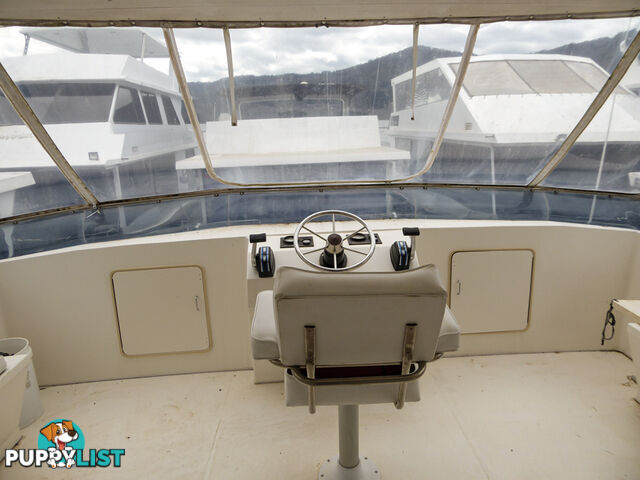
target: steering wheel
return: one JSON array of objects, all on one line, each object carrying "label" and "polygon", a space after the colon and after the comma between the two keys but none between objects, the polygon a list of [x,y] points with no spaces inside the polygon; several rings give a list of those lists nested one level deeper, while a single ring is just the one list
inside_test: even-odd
[{"label": "steering wheel", "polygon": [[[315,268],[328,271],[345,271],[354,269],[359,267],[368,261],[372,256],[374,252],[376,243],[374,233],[362,219],[354,214],[345,211],[337,210],[326,210],[317,212],[310,215],[300,222],[295,231],[293,237],[293,245],[296,252],[301,259],[308,265]],[[366,229],[370,239],[369,249],[366,253],[343,245],[352,237],[359,233]],[[318,233],[310,229],[307,225],[316,218],[329,215],[332,217],[332,233],[326,236]],[[324,242],[324,247],[303,251],[298,242],[299,235],[302,230],[312,234],[320,239]],[[336,216],[346,217],[360,224],[360,228],[348,234],[344,238],[336,232]],[[350,265],[340,266],[339,258],[344,256],[345,251],[351,252],[363,256],[360,260]],[[325,266],[320,263],[320,259],[313,261],[308,258],[308,255],[323,251],[323,255],[331,260],[333,265],[329,266]]]}]

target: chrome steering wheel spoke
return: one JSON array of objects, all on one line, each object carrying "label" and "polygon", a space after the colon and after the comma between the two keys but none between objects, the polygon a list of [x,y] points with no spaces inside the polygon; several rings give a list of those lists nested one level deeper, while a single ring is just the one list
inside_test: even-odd
[{"label": "chrome steering wheel spoke", "polygon": [[347,247],[343,246],[342,248],[347,251],[354,252],[352,253],[357,253],[361,255],[367,255],[367,253]]},{"label": "chrome steering wheel spoke", "polygon": [[361,228],[351,233],[344,238],[345,241],[347,241],[352,237],[359,233],[363,230],[367,228],[368,227],[361,227]]},{"label": "chrome steering wheel spoke", "polygon": [[302,255],[306,255],[305,256],[310,254],[322,251],[326,247],[319,247],[321,248],[312,249],[314,250],[301,251]]},{"label": "chrome steering wheel spoke", "polygon": [[328,241],[327,238],[311,230],[305,225],[301,226],[310,233],[316,236],[326,242]]}]

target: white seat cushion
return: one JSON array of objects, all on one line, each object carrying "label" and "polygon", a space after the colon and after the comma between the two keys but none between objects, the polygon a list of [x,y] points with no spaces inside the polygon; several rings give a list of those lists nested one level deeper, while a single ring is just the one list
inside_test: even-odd
[{"label": "white seat cushion", "polygon": [[273,292],[270,290],[261,292],[257,295],[254,314],[251,330],[251,346],[254,359],[278,359],[280,356],[277,337],[275,317],[273,305]]},{"label": "white seat cushion", "polygon": [[416,324],[418,332],[413,353],[413,361],[431,361],[435,356],[438,337],[444,315],[447,294],[435,265],[425,265],[412,270],[400,272],[350,272],[344,273],[308,271],[286,266],[279,268],[274,283],[277,336],[279,340],[281,362],[287,366],[305,365],[304,330],[305,326],[315,326],[316,338],[316,365],[322,366],[388,364],[401,362],[404,332],[407,324]]},{"label": "white seat cushion", "polygon": [[442,324],[440,329],[436,351],[438,354],[452,351],[456,351],[459,347],[460,328],[449,307],[446,307]]},{"label": "white seat cushion", "polygon": [[[273,306],[273,291],[262,291],[257,296],[255,309],[251,331],[251,345],[254,359],[279,359],[279,346],[278,348],[275,314]],[[446,307],[442,324],[440,329],[436,351],[438,354],[452,351],[456,351],[459,347],[460,328],[450,309]]]}]

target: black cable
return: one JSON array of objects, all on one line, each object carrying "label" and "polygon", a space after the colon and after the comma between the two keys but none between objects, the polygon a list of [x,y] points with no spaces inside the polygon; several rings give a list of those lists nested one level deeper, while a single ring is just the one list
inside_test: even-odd
[{"label": "black cable", "polygon": [[[604,326],[602,332],[601,342],[601,346],[604,345],[605,340],[611,340],[615,333],[615,325],[616,321],[615,317],[613,313],[613,304],[615,299],[610,302],[610,307],[606,314]],[[606,337],[606,331],[609,324],[611,327],[611,332],[610,336]]]}]

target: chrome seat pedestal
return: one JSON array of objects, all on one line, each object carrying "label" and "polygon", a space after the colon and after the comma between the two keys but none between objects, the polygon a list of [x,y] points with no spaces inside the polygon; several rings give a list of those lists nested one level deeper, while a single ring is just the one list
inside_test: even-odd
[{"label": "chrome seat pedestal", "polygon": [[339,456],[328,459],[321,465],[318,478],[321,480],[377,480],[381,478],[379,471],[372,461],[365,457],[363,458],[359,456],[359,409],[358,405],[338,405],[339,425]]}]

